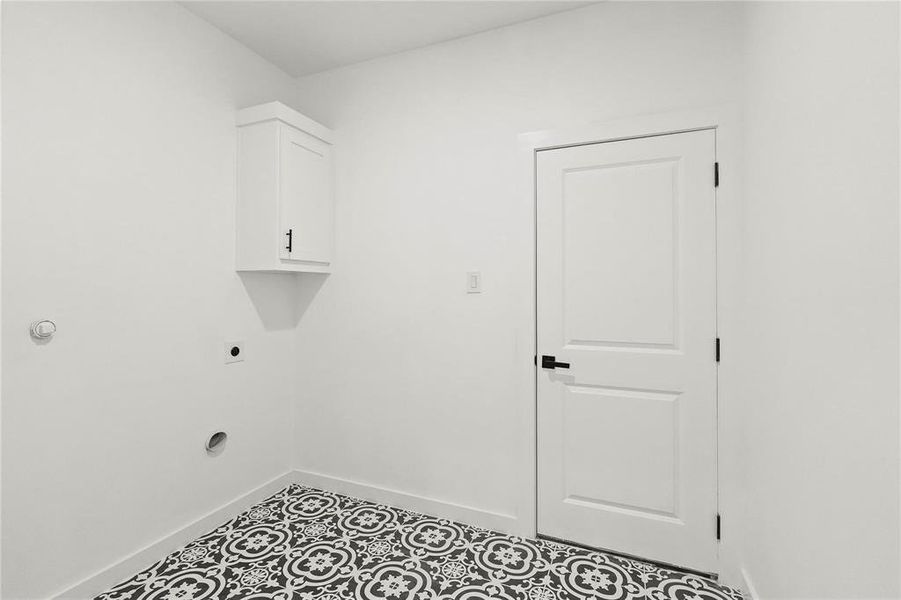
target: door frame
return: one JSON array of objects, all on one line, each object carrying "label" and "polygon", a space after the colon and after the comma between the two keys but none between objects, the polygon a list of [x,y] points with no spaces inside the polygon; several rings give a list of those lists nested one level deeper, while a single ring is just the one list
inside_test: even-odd
[{"label": "door frame", "polygon": [[[536,152],[544,150],[711,129],[715,131],[716,160],[720,163],[720,180],[716,192],[716,314],[718,338],[728,340],[735,327],[734,311],[736,282],[733,278],[738,260],[738,193],[741,188],[738,168],[741,144],[739,135],[740,109],[735,104],[704,109],[650,114],[597,122],[570,125],[560,129],[524,133],[518,136],[520,154],[518,170],[521,197],[530,212],[531,240],[528,259],[531,318],[529,329],[530,346],[535,356],[539,354],[537,343],[537,228]],[[537,454],[537,385],[538,369],[530,363],[526,396],[520,404],[520,466],[516,514],[519,534],[530,537],[537,536],[538,459]],[[720,515],[728,512],[733,500],[731,483],[734,475],[729,449],[730,431],[727,427],[733,377],[724,359],[717,366],[717,448],[716,457],[718,510]],[[719,572],[731,577],[731,548],[723,538],[718,545]],[[729,347],[727,341],[723,341],[724,349]]]}]

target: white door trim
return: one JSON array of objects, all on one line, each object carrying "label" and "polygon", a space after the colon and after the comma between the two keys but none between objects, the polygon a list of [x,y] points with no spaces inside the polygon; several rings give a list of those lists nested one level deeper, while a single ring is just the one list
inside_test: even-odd
[{"label": "white door trim", "polygon": [[[531,322],[529,335],[533,353],[537,354],[536,254],[537,250],[536,221],[536,151],[547,149],[715,128],[717,160],[721,165],[721,179],[717,194],[717,328],[719,336],[724,339],[724,354],[728,352],[729,335],[734,328],[733,289],[730,280],[738,257],[737,238],[737,198],[740,187],[738,168],[741,142],[738,132],[740,109],[736,106],[728,105],[719,107],[644,115],[564,127],[560,129],[524,133],[519,136],[521,197],[527,199],[531,212],[532,239],[530,257]],[[533,369],[527,386],[528,394],[520,404],[520,465],[517,516],[523,535],[534,537],[537,532],[537,371]],[[725,437],[723,416],[728,410],[732,377],[729,369],[721,361],[718,376],[718,484],[720,514],[728,513],[731,497],[728,493],[733,475],[729,458],[722,455]],[[741,560],[734,556],[724,537],[719,548],[719,571],[726,581],[737,581]]]}]

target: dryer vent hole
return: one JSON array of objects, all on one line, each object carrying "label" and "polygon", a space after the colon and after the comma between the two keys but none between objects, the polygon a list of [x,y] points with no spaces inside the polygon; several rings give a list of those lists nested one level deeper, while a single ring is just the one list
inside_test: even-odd
[{"label": "dryer vent hole", "polygon": [[212,455],[217,455],[223,451],[227,440],[227,432],[219,431],[212,434],[206,442],[206,452]]}]

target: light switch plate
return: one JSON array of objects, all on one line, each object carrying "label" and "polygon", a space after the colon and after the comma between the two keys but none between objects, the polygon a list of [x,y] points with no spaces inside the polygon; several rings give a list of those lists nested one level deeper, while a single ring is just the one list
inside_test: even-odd
[{"label": "light switch plate", "polygon": [[467,273],[467,293],[481,293],[482,289],[482,285],[481,274],[479,271],[471,271]]},{"label": "light switch plate", "polygon": [[233,341],[229,342],[225,342],[224,349],[225,362],[226,364],[244,361],[245,353],[244,341]]}]

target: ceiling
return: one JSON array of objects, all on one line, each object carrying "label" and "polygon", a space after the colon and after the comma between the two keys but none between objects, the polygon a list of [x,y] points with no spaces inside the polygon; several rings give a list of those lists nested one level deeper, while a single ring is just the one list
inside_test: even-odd
[{"label": "ceiling", "polygon": [[185,8],[209,22],[293,76],[301,76],[457,38],[591,4],[586,1],[499,1],[493,0],[437,1],[343,0],[337,1],[187,1],[181,3]]}]

